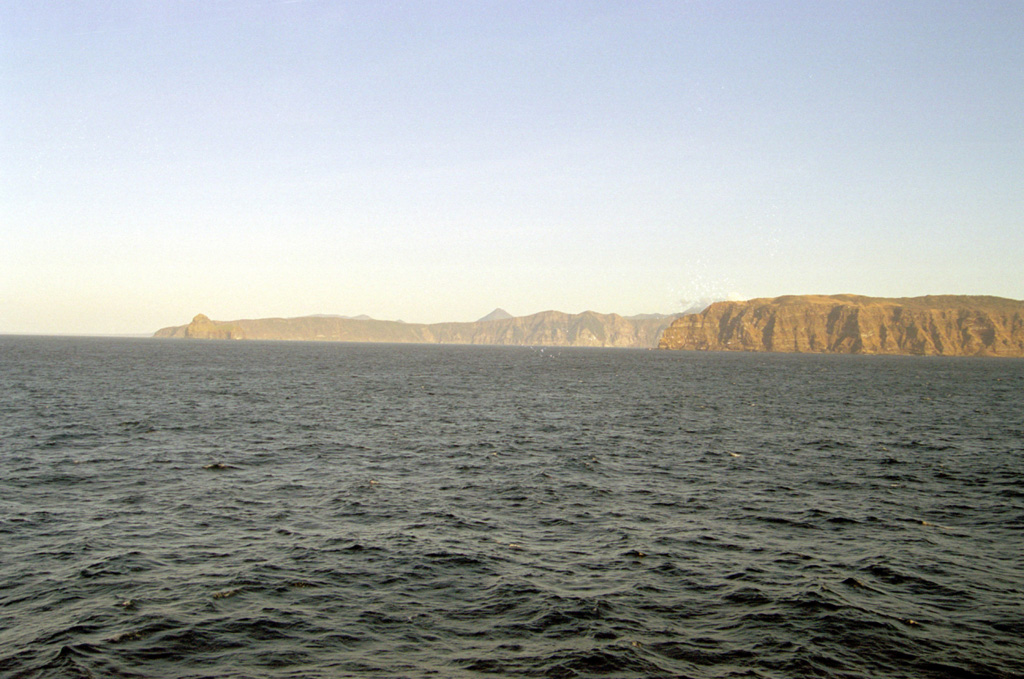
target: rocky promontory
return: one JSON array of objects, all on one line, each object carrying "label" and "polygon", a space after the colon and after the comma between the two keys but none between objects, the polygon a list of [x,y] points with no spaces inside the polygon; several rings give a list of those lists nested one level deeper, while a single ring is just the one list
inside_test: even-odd
[{"label": "rocky promontory", "polygon": [[700,313],[679,317],[663,333],[658,348],[683,350],[974,356],[1024,356],[1024,301],[988,296],[929,296],[909,298],[877,298],[852,295],[802,295],[757,299],[741,302],[716,302]]},{"label": "rocky promontory", "polygon": [[155,333],[155,337],[197,339],[325,341],[518,345],[523,346],[564,346],[650,348],[656,347],[663,330],[673,321],[671,316],[631,318],[589,311],[578,314],[549,311],[515,318],[499,309],[479,321],[430,324],[421,324],[330,316],[315,316],[215,321],[200,313],[187,325],[164,328]]}]

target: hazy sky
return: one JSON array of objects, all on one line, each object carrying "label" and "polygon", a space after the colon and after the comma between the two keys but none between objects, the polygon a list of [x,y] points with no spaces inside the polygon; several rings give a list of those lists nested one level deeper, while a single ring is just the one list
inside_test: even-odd
[{"label": "hazy sky", "polygon": [[1024,2],[689,2],[526,2],[143,0],[48,3],[0,0],[0,333],[139,333],[188,322],[197,312],[218,319],[333,313],[422,322],[477,319],[499,305],[517,316],[540,311],[674,312],[692,298],[845,292],[884,296],[954,293],[1024,296]]}]

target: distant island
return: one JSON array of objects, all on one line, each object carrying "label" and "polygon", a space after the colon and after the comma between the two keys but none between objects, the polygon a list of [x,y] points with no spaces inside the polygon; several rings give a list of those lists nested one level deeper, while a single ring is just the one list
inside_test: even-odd
[{"label": "distant island", "polygon": [[423,324],[376,320],[367,317],[315,316],[216,321],[202,314],[195,316],[189,324],[164,328],[153,335],[161,338],[365,342],[471,344],[537,346],[655,348],[663,332],[675,317],[671,315],[649,314],[631,317],[589,311],[578,314],[549,311],[515,318],[503,310],[497,309],[478,321]]},{"label": "distant island", "polygon": [[701,312],[680,317],[664,331],[658,348],[681,350],[923,355],[1024,357],[1024,301],[988,296],[961,296],[949,295],[906,298],[877,298],[853,295],[799,295],[712,304]]}]

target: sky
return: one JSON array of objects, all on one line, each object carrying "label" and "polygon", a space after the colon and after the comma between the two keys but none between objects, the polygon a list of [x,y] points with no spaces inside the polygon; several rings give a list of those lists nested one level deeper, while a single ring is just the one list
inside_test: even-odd
[{"label": "sky", "polygon": [[58,4],[0,0],[0,333],[133,334],[186,323],[199,312],[217,320],[335,314],[421,322],[473,321],[499,306],[518,316],[550,309],[626,314],[680,312],[695,300],[847,293],[893,297],[933,294],[983,294],[1024,299],[1024,4],[1016,0],[841,2],[560,1],[92,0]]}]

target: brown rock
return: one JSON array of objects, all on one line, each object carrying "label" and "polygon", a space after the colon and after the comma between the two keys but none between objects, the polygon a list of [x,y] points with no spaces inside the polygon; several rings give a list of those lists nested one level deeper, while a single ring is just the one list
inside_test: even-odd
[{"label": "brown rock", "polygon": [[982,296],[931,296],[912,298],[875,298],[851,295],[817,296],[810,295],[715,303],[700,313],[681,317],[664,331],[658,348],[685,350],[940,355],[1024,356],[1024,301]]},{"label": "brown rock", "polygon": [[189,325],[165,328],[156,332],[154,336],[169,338],[375,342],[515,345],[526,346],[567,346],[653,348],[672,319],[668,317],[646,318],[627,318],[614,314],[601,314],[590,311],[578,314],[547,311],[527,316],[502,318],[465,323],[418,324],[376,320],[321,316],[214,321],[201,314],[196,316]]}]

